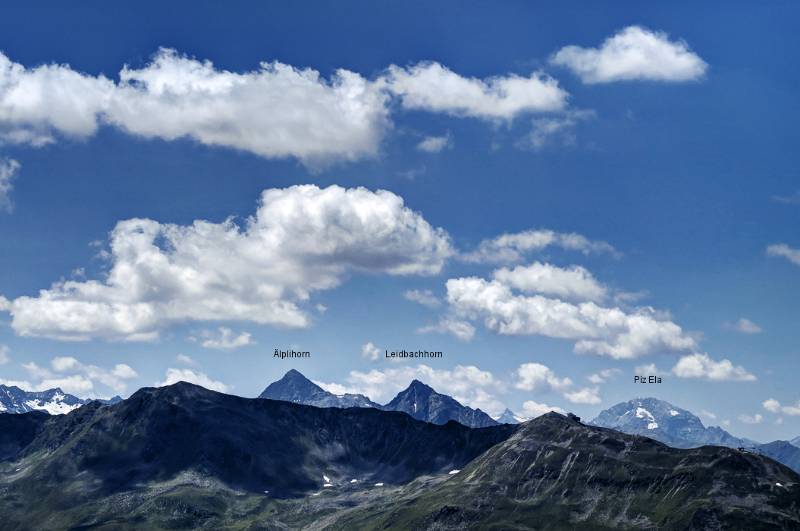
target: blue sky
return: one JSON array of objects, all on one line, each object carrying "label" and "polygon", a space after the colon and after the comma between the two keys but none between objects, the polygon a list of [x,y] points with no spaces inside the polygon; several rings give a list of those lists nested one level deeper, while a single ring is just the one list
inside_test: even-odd
[{"label": "blue sky", "polygon": [[[37,387],[56,382],[82,396],[128,395],[139,387],[185,377],[250,397],[292,367],[327,385],[385,398],[416,376],[476,407],[535,413],[550,405],[589,416],[621,400],[650,395],[664,398],[740,435],[766,440],[800,435],[800,397],[796,384],[800,281],[800,181],[797,174],[798,73],[790,52],[800,44],[789,23],[799,14],[789,1],[760,7],[746,3],[664,3],[646,8],[626,2],[533,6],[528,3],[317,3],[312,10],[291,4],[200,3],[111,8],[7,5],[0,17],[0,293],[2,298],[0,378]],[[380,349],[442,349],[442,360],[400,363],[369,359],[369,343]],[[313,352],[310,360],[275,360],[271,351],[292,346]],[[661,385],[634,385],[632,376],[655,371],[663,376]]]}]

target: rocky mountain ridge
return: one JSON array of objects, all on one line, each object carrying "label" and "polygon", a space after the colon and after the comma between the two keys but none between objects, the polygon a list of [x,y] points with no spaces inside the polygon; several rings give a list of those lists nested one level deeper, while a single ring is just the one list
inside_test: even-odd
[{"label": "rocky mountain ridge", "polygon": [[291,369],[279,380],[270,385],[258,397],[320,407],[360,407],[380,409],[386,411],[401,411],[416,419],[436,424],[445,424],[449,421],[454,420],[466,426],[475,427],[495,426],[499,423],[479,409],[473,409],[461,404],[450,396],[438,393],[434,389],[418,380],[413,380],[406,389],[397,394],[393,400],[384,405],[377,404],[363,395],[354,394],[336,395],[325,390],[304,376],[298,371]]}]

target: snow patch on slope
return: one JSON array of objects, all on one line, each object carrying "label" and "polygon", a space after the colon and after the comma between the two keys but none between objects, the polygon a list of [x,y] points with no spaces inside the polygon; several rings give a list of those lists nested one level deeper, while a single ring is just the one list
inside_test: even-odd
[{"label": "snow patch on slope", "polygon": [[637,407],[635,414],[637,418],[643,418],[648,420],[647,428],[648,430],[656,429],[660,426],[658,424],[655,420],[655,417],[646,409],[641,407]]}]

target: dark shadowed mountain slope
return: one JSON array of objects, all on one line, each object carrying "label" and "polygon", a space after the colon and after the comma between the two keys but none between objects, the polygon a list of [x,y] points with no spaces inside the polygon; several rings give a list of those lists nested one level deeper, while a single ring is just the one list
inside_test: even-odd
[{"label": "dark shadowed mountain slope", "polygon": [[351,513],[338,520],[336,528],[347,529],[377,528],[406,529],[714,529],[800,529],[800,476],[776,462],[759,455],[721,447],[677,449],[647,438],[581,424],[555,413],[549,413],[522,425],[509,439],[495,446],[445,482],[425,492],[406,491],[388,503],[380,503]]},{"label": "dark shadowed mountain slope", "polygon": [[499,423],[479,409],[473,409],[462,405],[450,396],[437,393],[434,389],[417,380],[413,380],[408,388],[398,394],[393,400],[383,407],[384,410],[405,412],[416,419],[436,424],[444,424],[452,420],[471,427],[480,427],[495,426]]},{"label": "dark shadowed mountain slope", "polygon": [[0,415],[0,461],[11,459],[15,458],[23,449],[31,443],[49,416],[48,414],[40,411],[35,411],[25,414],[12,414]]},{"label": "dark shadowed mountain slope", "polygon": [[89,498],[130,489],[155,481],[166,481],[188,470],[244,491],[257,492],[269,490],[272,496],[291,497],[319,488],[326,482],[337,484],[354,478],[400,484],[423,474],[461,467],[494,444],[508,437],[514,427],[502,426],[476,431],[455,423],[440,426],[419,422],[405,415],[368,408],[317,408],[280,401],[241,398],[214,392],[192,384],[180,383],[167,387],[142,389],[123,402],[109,407],[92,402],[68,415],[49,418],[24,450],[19,467],[25,472],[11,481],[11,486],[36,497],[67,490]]},{"label": "dark shadowed mountain slope", "polygon": [[292,369],[285,374],[281,379],[271,384],[260,394],[259,398],[285,401],[319,407],[337,407],[341,408],[352,407],[366,407],[379,408],[380,406],[362,395],[354,394],[337,395],[324,390],[296,370]]}]

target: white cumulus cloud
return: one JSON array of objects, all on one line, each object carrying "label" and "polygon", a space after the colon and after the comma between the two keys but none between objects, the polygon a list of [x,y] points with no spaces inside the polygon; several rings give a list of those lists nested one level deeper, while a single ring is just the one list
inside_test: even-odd
[{"label": "white cumulus cloud", "polygon": [[741,366],[735,366],[729,359],[723,359],[718,361],[711,358],[708,354],[700,353],[693,354],[681,357],[672,370],[673,375],[683,378],[690,378],[703,379],[715,381],[753,381],[757,378]]},{"label": "white cumulus cloud", "polygon": [[496,279],[489,281],[475,276],[447,280],[446,285],[448,302],[452,311],[466,318],[483,321],[486,328],[504,335],[536,335],[575,340],[575,352],[601,355],[619,359],[633,358],[650,354],[666,352],[670,353],[690,351],[696,347],[695,340],[673,322],[663,318],[653,308],[640,308],[632,312],[600,306],[592,302],[572,303],[539,295],[528,295],[515,293],[510,286]]},{"label": "white cumulus cloud", "polygon": [[595,387],[590,388],[586,387],[581,389],[564,393],[564,397],[570,402],[578,404],[598,404],[602,401],[599,395],[599,388]]},{"label": "white cumulus cloud", "polygon": [[96,396],[96,384],[100,384],[110,389],[115,393],[120,394],[126,392],[128,381],[138,377],[138,373],[130,366],[122,363],[114,365],[110,370],[96,365],[83,363],[73,356],[58,356],[50,359],[50,367],[42,367],[34,362],[29,362],[22,365],[35,382],[27,389],[40,391],[55,388],[60,388],[65,392],[81,397]]},{"label": "white cumulus cloud", "polygon": [[208,349],[225,350],[232,350],[254,344],[251,334],[247,332],[236,333],[232,329],[225,327],[219,327],[216,332],[209,330],[204,330],[200,332],[198,340],[201,342],[201,346]]},{"label": "white cumulus cloud", "polygon": [[449,134],[442,136],[430,136],[426,137],[417,144],[417,149],[424,152],[431,153],[438,153],[447,148],[452,147],[452,139]]},{"label": "white cumulus cloud", "polygon": [[328,80],[312,69],[303,69],[277,62],[264,62],[250,72],[238,73],[217,68],[209,61],[202,61],[182,55],[171,49],[160,49],[144,68],[121,68],[118,83],[104,77],[80,73],[65,65],[44,65],[28,70],[0,53],[0,124],[6,140],[42,144],[50,142],[54,133],[76,137],[92,136],[101,124],[106,123],[138,136],[168,140],[191,138],[203,144],[245,150],[267,158],[294,157],[311,164],[330,159],[352,160],[376,153],[384,130],[388,127],[387,95],[374,83],[353,72],[339,69]]},{"label": "white cumulus cloud", "polygon": [[470,341],[474,337],[475,329],[469,322],[448,317],[442,317],[437,324],[417,328],[417,332],[423,334],[432,333],[449,334],[462,341]]},{"label": "white cumulus cloud", "polygon": [[157,387],[171,385],[182,381],[198,385],[208,389],[224,393],[230,390],[229,386],[220,381],[214,380],[205,373],[191,369],[185,368],[167,368],[164,380],[155,384]]},{"label": "white cumulus cloud", "polygon": [[779,244],[774,244],[767,247],[767,255],[769,256],[785,258],[795,265],[800,265],[800,249],[793,248],[786,244],[781,243]]},{"label": "white cumulus cloud", "polygon": [[608,369],[604,369],[592,374],[587,377],[590,383],[597,385],[598,384],[604,383],[610,379],[622,373],[621,369],[613,368]]},{"label": "white cumulus cloud", "polygon": [[473,263],[513,263],[522,261],[530,253],[542,251],[549,247],[557,247],[565,250],[578,251],[584,254],[607,253],[614,255],[620,254],[610,244],[604,241],[593,241],[580,234],[574,233],[561,233],[545,229],[538,229],[514,233],[506,233],[491,239],[481,241],[474,251],[460,255],[461,260]]},{"label": "white cumulus cloud", "polygon": [[419,290],[415,289],[405,291],[403,295],[405,299],[432,308],[440,306],[441,302],[437,296],[433,294],[431,290]]},{"label": "white cumulus cloud", "polygon": [[741,318],[736,321],[732,323],[723,323],[723,327],[727,329],[733,330],[745,334],[757,334],[762,332],[762,328],[757,324],[750,320],[746,318]]},{"label": "white cumulus cloud", "polygon": [[502,268],[493,272],[493,277],[500,282],[526,293],[540,293],[570,300],[586,300],[598,302],[606,298],[607,294],[607,288],[595,279],[588,270],[580,266],[572,266],[568,268],[563,268],[545,263],[535,262],[528,266],[518,266],[513,269]]},{"label": "white cumulus cloud", "polygon": [[528,400],[523,403],[523,415],[529,419],[535,418],[550,412],[556,412],[561,414],[565,414],[565,411],[560,407],[548,405],[544,403],[539,403],[532,400]]},{"label": "white cumulus cloud", "polygon": [[763,408],[770,412],[775,413],[780,413],[781,409],[781,405],[779,401],[775,399],[771,398],[766,400],[762,403]]},{"label": "white cumulus cloud", "polygon": [[389,68],[385,82],[391,92],[400,97],[403,107],[407,108],[489,120],[511,120],[520,114],[561,110],[566,104],[569,95],[559,87],[556,80],[544,74],[536,72],[527,77],[515,75],[500,76],[482,79],[461,76],[439,63],[429,62],[404,68],[393,65]]},{"label": "white cumulus cloud", "polygon": [[638,26],[629,26],[605,40],[599,48],[585,48],[573,45],[562,48],[552,56],[550,63],[568,68],[581,78],[582,82],[591,84],[633,80],[645,80],[669,82],[680,82],[701,79],[704,75],[708,66],[697,54],[691,51],[687,43],[682,40],[671,40],[666,33],[651,30]]},{"label": "white cumulus cloud", "polygon": [[374,361],[378,359],[381,353],[380,349],[371,342],[368,342],[362,346],[361,353],[362,357],[366,359]]},{"label": "white cumulus cloud", "polygon": [[742,423],[749,424],[760,424],[763,420],[763,416],[760,414],[750,415],[746,414],[742,414],[737,417]]},{"label": "white cumulus cloud", "polygon": [[179,363],[189,366],[195,366],[198,364],[197,363],[194,359],[189,356],[182,354],[178,354],[176,357],[176,361]]},{"label": "white cumulus cloud", "polygon": [[542,364],[532,362],[520,365],[515,372],[516,380],[514,385],[517,389],[532,392],[551,390],[562,391],[567,389],[572,385],[572,381],[568,378],[560,378],[548,367]]},{"label": "white cumulus cloud", "polygon": [[800,399],[794,405],[782,406],[782,412],[790,416],[800,416]]},{"label": "white cumulus cloud", "polygon": [[13,203],[11,202],[10,195],[13,188],[13,180],[20,167],[19,162],[13,159],[5,158],[0,160],[0,210],[11,211],[13,207]]},{"label": "white cumulus cloud", "polygon": [[576,143],[576,137],[575,130],[579,123],[595,117],[596,113],[590,110],[570,110],[554,116],[536,118],[532,120],[532,128],[529,134],[518,143],[519,147],[532,149],[538,151],[555,144],[570,146]]},{"label": "white cumulus cloud", "polygon": [[[0,53],[0,141],[42,146],[55,142],[58,137],[88,138],[102,126],[111,126],[136,136],[166,140],[188,138],[205,145],[237,149],[268,158],[295,158],[311,167],[335,161],[350,161],[376,155],[387,131],[392,127],[390,112],[397,107],[492,120],[510,120],[521,114],[563,109],[568,96],[553,78],[537,72],[526,77],[510,74],[481,79],[463,76],[435,62],[426,62],[404,68],[392,65],[372,79],[346,69],[336,69],[328,78],[312,68],[299,67],[275,61],[263,61],[248,71],[232,72],[209,61],[186,56],[173,49],[161,47],[143,67],[123,66],[114,78],[80,72],[65,64],[49,64],[28,68]],[[424,139],[419,149],[435,152],[448,144],[439,138]],[[392,100],[399,100],[400,106],[392,106]]]},{"label": "white cumulus cloud", "polygon": [[289,327],[306,327],[311,320],[302,306],[314,292],[335,288],[353,273],[381,273],[391,275],[428,275],[438,273],[453,252],[446,231],[432,227],[422,216],[404,206],[402,198],[390,192],[305,185],[263,191],[257,212],[240,227],[230,219],[217,223],[200,220],[185,226],[161,223],[147,219],[131,219],[119,222],[110,235],[109,272],[102,280],[62,281],[40,291],[38,296],[23,296],[2,305],[12,316],[12,328],[20,335],[80,340],[98,337],[119,340],[153,340],[162,328],[176,322],[230,320]]}]

